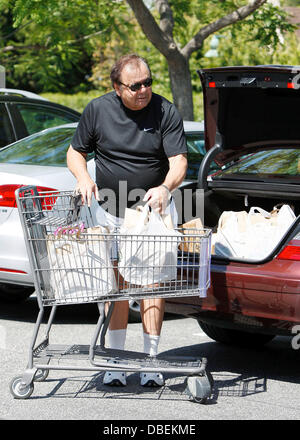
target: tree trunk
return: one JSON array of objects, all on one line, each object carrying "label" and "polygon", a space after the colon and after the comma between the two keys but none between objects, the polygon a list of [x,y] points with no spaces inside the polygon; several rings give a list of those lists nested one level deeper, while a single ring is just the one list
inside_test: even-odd
[{"label": "tree trunk", "polygon": [[180,50],[175,41],[173,34],[174,22],[172,8],[176,8],[167,0],[156,0],[155,4],[160,16],[160,26],[158,26],[154,17],[147,6],[145,0],[126,0],[133,11],[137,20],[146,36],[149,40],[167,59],[170,78],[173,101],[184,120],[193,120],[193,101],[191,77],[189,67],[189,61],[191,54],[202,46],[204,40],[214,33],[226,27],[244,19],[264,4],[268,0],[249,0],[249,3],[214,21],[207,24],[199,30],[193,38]]},{"label": "tree trunk", "polygon": [[190,72],[189,67],[189,61],[181,54],[177,54],[177,55],[167,59],[173,99],[175,105],[179,111],[181,115],[184,120],[194,120],[193,104],[192,85]]}]

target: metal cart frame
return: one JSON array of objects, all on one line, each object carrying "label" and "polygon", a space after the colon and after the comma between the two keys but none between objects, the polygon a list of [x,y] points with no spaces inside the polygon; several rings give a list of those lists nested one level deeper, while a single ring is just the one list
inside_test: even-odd
[{"label": "metal cart frame", "polygon": [[[36,186],[26,186],[16,190],[16,198],[35,286],[39,311],[29,348],[27,368],[22,375],[16,377],[11,381],[10,389],[14,398],[25,399],[30,397],[34,389],[34,382],[45,381],[50,370],[111,371],[142,372],[181,373],[187,376],[187,386],[186,391],[190,399],[203,404],[211,394],[213,385],[212,375],[207,371],[207,358],[196,359],[191,357],[168,357],[161,355],[152,357],[147,354],[131,351],[105,348],[105,338],[115,301],[159,297],[205,295],[210,282],[210,250],[211,230],[188,231],[188,236],[182,229],[180,238],[172,236],[160,237],[159,249],[163,248],[162,243],[168,246],[176,244],[176,265],[167,260],[167,270],[176,270],[176,278],[160,282],[146,283],[146,286],[139,286],[123,279],[121,284],[118,278],[116,291],[99,295],[99,291],[91,296],[76,296],[76,291],[66,300],[62,293],[57,297],[57,286],[50,285],[55,271],[61,276],[67,274],[67,269],[60,267],[54,271],[49,254],[48,243],[52,246],[55,239],[55,233],[62,228],[74,229],[80,218],[86,226],[95,223],[91,210],[81,202],[81,198],[68,191],[38,193]],[[99,316],[90,345],[50,345],[50,332],[58,305],[85,303],[94,302],[98,305]],[[84,243],[111,243],[111,239],[130,240],[130,250],[137,239],[116,233],[107,232],[91,236],[83,231]],[[44,339],[36,345],[46,306],[50,306],[51,310],[46,328]],[[157,241],[159,237],[138,237],[140,243]],[[108,301],[110,304],[105,317],[105,305]],[[102,267],[107,270],[115,270],[114,266]],[[179,253],[182,259],[177,262]],[[153,276],[155,270],[151,267]]]}]

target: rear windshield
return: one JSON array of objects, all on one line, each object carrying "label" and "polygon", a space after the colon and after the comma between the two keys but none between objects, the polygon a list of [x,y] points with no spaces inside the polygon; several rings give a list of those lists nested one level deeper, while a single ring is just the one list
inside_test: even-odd
[{"label": "rear windshield", "polygon": [[263,151],[249,155],[242,159],[238,162],[230,165],[217,176],[214,177],[219,178],[223,178],[227,176],[238,175],[255,175],[256,177],[271,176],[281,177],[288,176],[300,176],[300,149],[277,149],[275,150]]},{"label": "rear windshield", "polygon": [[[198,178],[199,167],[201,162],[203,158],[206,153],[205,147],[204,132],[200,133],[193,133],[195,134],[186,133],[186,138],[188,150],[188,167],[186,175],[186,179],[190,179],[197,180]],[[218,170],[221,168],[213,161],[210,166],[210,171],[208,172],[213,172]]]},{"label": "rear windshield", "polygon": [[23,139],[0,151],[0,163],[23,164],[53,166],[66,166],[66,153],[71,141],[75,128],[68,128],[53,130],[51,130],[44,133],[39,133]]}]

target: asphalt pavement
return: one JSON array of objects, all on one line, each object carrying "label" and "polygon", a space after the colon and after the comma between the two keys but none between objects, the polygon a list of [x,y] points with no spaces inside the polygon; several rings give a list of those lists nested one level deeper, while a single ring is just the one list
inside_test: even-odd
[{"label": "asphalt pavement", "polygon": [[[71,371],[50,371],[48,378],[43,382],[36,382],[32,396],[26,400],[16,400],[11,395],[9,385],[12,378],[23,373],[27,363],[29,346],[38,310],[35,298],[31,298],[22,304],[15,305],[0,303],[1,412],[0,420],[92,420],[101,422],[102,434],[121,435],[125,433],[112,431],[116,427],[126,425],[125,421],[132,426],[143,421],[149,426],[160,421],[169,421],[168,425],[173,426],[189,421],[189,429],[204,420],[300,420],[300,382],[299,371],[300,351],[292,348],[290,338],[278,337],[261,349],[238,348],[230,347],[214,342],[203,333],[194,319],[168,315],[164,321],[160,347],[160,352],[166,355],[204,357],[208,358],[208,366],[214,380],[214,386],[210,397],[204,405],[191,401],[186,393],[186,377],[179,372],[166,375],[166,383],[164,387],[156,389],[145,389],[139,385],[138,373],[129,373],[127,377],[128,387],[113,388],[103,385],[103,372]],[[57,314],[57,318],[50,335],[50,344],[89,344],[97,318],[97,308],[95,304],[59,307]],[[142,351],[142,329],[140,323],[128,324],[126,350]],[[126,436],[134,437],[134,431],[127,431]]]}]

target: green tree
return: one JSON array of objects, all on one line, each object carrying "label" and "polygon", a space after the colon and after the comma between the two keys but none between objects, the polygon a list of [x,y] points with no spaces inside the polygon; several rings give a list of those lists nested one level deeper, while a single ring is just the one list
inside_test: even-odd
[{"label": "green tree", "polygon": [[108,1],[62,0],[0,0],[1,19],[6,20],[7,30],[1,25],[0,52],[1,62],[7,69],[7,84],[35,90],[74,92],[80,83],[91,85],[85,78],[91,74],[93,61],[92,54],[94,49],[93,38],[101,39],[104,45],[110,38],[111,30],[120,27],[126,30],[126,23],[120,23],[115,8],[120,12],[120,5],[113,2],[111,6]]},{"label": "green tree", "polygon": [[[193,92],[191,66],[206,64],[203,56],[206,43],[214,33],[226,33],[229,29],[234,42],[238,39],[241,32],[248,33],[247,39],[274,49],[279,43],[279,38],[284,32],[294,29],[287,21],[287,14],[281,9],[275,7],[266,0],[172,0],[56,0],[0,0],[0,7],[9,4],[13,11],[14,25],[19,26],[32,22],[37,26],[41,26],[41,36],[39,40],[44,52],[58,53],[65,63],[78,63],[80,58],[77,42],[81,42],[88,54],[97,40],[97,47],[110,47],[111,55],[104,51],[98,52],[98,62],[103,64],[115,54],[121,52],[121,47],[113,46],[111,37],[118,35],[122,43],[122,49],[127,50],[127,37],[134,28],[133,24],[132,11],[147,41],[152,44],[156,52],[149,51],[154,60],[159,60],[158,52],[167,66],[173,100],[185,119],[193,119]],[[49,69],[48,65],[44,67],[45,73]],[[93,70],[93,80],[97,79]],[[141,46],[137,45],[138,53]],[[54,61],[51,65],[56,68]],[[3,47],[2,52],[8,48]]]},{"label": "green tree", "polygon": [[[205,40],[215,33],[234,25],[241,29],[242,25],[247,25],[254,33],[254,39],[258,39],[265,44],[276,46],[279,41],[278,31],[283,32],[294,28],[286,20],[286,13],[282,10],[266,3],[266,0],[254,0],[248,1],[230,0],[226,1],[218,0],[153,0],[152,4],[156,9],[158,16],[158,20],[143,0],[126,0],[132,9],[143,31],[151,43],[163,54],[167,61],[173,98],[183,117],[187,119],[193,119],[192,86],[190,67],[190,60],[193,53],[201,51]],[[268,19],[268,27],[264,24]],[[257,20],[262,26],[257,25]],[[191,21],[194,26],[190,26]]]}]

